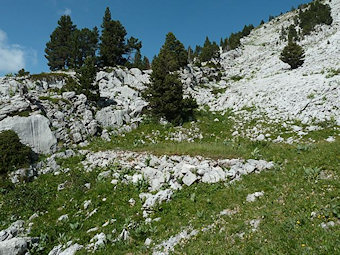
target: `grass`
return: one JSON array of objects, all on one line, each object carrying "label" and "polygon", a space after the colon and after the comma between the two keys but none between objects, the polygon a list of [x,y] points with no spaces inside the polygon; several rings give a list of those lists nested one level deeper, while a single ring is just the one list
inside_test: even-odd
[{"label": "grass", "polygon": [[235,82],[242,80],[244,77],[243,76],[235,75],[233,76],[231,76],[230,79]]},{"label": "grass", "polygon": [[39,81],[44,80],[42,81],[52,82],[62,80],[68,79],[69,75],[62,73],[41,73],[39,74],[31,74],[30,76],[30,80],[35,81]]},{"label": "grass", "polygon": [[331,78],[340,74],[340,68],[338,69],[332,69],[328,70],[328,75],[327,73],[326,78]]},{"label": "grass", "polygon": [[61,101],[67,104],[71,104],[70,103],[67,99],[62,98],[58,98],[47,96],[41,96],[40,95],[39,100],[45,100],[49,101],[54,104],[58,104]]},{"label": "grass", "polygon": [[224,94],[226,92],[227,88],[223,87],[225,88],[220,88],[214,87],[212,90],[212,94],[216,96],[216,95],[220,94]]},{"label": "grass", "polygon": [[[95,138],[88,148],[95,151],[113,149],[125,149],[139,151],[145,151],[159,155],[170,154],[181,154],[200,155],[213,158],[258,158],[276,162],[275,170],[247,176],[240,181],[228,186],[224,183],[212,184],[195,184],[175,193],[171,201],[156,207],[151,217],[161,219],[146,225],[141,213],[141,202],[138,197],[141,187],[119,183],[116,188],[110,183],[111,179],[97,180],[98,173],[109,169],[133,175],[134,169],[121,169],[117,164],[104,169],[96,169],[88,173],[81,166],[82,157],[58,160],[63,169],[71,169],[67,174],[56,175],[49,174],[41,176],[32,182],[9,188],[0,192],[0,229],[5,228],[16,219],[28,219],[34,212],[39,212],[40,216],[33,220],[32,236],[46,236],[46,242],[39,253],[33,250],[32,254],[47,254],[56,244],[63,244],[70,240],[86,245],[96,233],[105,233],[109,240],[104,248],[99,250],[94,254],[150,254],[152,248],[145,247],[144,242],[146,238],[151,238],[156,245],[188,227],[199,230],[212,224],[214,227],[175,247],[175,254],[339,254],[340,246],[336,241],[340,233],[339,224],[327,231],[319,226],[322,222],[337,221],[340,213],[339,184],[340,156],[340,138],[333,143],[324,142],[324,138],[337,133],[332,127],[325,124],[325,130],[311,132],[309,135],[318,141],[313,144],[276,144],[268,142],[252,142],[245,138],[232,139],[231,132],[234,124],[229,114],[210,114],[201,112],[196,123],[186,123],[183,127],[184,132],[196,127],[204,136],[191,142],[174,142],[165,139],[172,133],[178,130],[172,126],[164,126],[152,123],[144,123],[138,129],[119,137],[114,137],[110,143]],[[264,191],[264,196],[252,203],[245,203],[246,195],[257,191]],[[130,237],[129,241],[111,242],[125,228],[129,229]],[[258,230],[254,233],[248,223],[254,219],[261,219]],[[231,216],[220,216],[219,212],[225,209],[236,209],[237,213]],[[58,217],[68,213],[69,221],[57,222]],[[84,200],[92,200],[89,210],[83,210]],[[66,188],[57,192],[58,185],[67,181]],[[86,214],[97,208],[98,212],[88,219]],[[87,230],[98,226],[98,231],[87,234]],[[136,206],[131,206],[128,202],[131,197],[136,201]],[[91,183],[91,190],[86,189],[84,183]],[[328,179],[320,178],[326,173],[332,177]],[[156,142],[147,139],[153,136],[158,137]],[[312,212],[316,213],[315,219],[310,216]],[[239,233],[244,233],[243,238],[238,237]],[[84,249],[78,254],[87,254]],[[102,226],[106,222],[110,222],[106,227]],[[136,142],[144,139],[145,143]]]}]

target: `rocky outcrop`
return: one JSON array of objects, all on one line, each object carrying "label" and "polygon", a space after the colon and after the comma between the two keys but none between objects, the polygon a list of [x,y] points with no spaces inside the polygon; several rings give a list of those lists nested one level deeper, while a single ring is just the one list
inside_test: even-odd
[{"label": "rocky outcrop", "polygon": [[42,153],[47,154],[53,152],[55,148],[57,141],[55,137],[51,131],[49,127],[49,120],[45,117],[41,115],[32,115],[34,116],[24,117],[15,116],[13,117],[8,117],[1,121],[0,122],[0,131],[7,130],[12,130],[17,133],[22,143],[28,145],[37,153]]},{"label": "rocky outcrop", "polygon": [[[149,192],[140,194],[139,196],[143,203],[143,217],[148,218],[149,214],[153,211],[154,207],[164,202],[169,201],[174,193],[186,186],[190,186],[196,182],[209,183],[227,182],[231,183],[241,179],[242,176],[274,168],[274,163],[261,160],[224,159],[218,161],[198,156],[194,157],[186,156],[166,156],[158,157],[154,155],[124,151],[109,151],[93,153],[86,151],[81,151],[82,154],[86,155],[86,159],[82,163],[88,172],[97,167],[106,169],[113,164],[121,165],[121,169],[116,171],[108,170],[99,174],[97,178],[101,180],[111,179],[111,184],[116,185],[121,180],[126,183],[141,184],[147,185]],[[135,173],[130,176],[125,174],[121,176],[119,171],[126,169],[134,169]]]},{"label": "rocky outcrop", "polygon": [[26,254],[26,253],[28,250],[28,243],[29,243],[31,239],[29,238],[13,238],[11,239],[6,241],[0,242],[0,255],[21,255]]},{"label": "rocky outcrop", "polygon": [[4,230],[0,231],[0,255],[21,255],[26,254],[31,243],[36,241],[38,240],[34,240],[35,238],[28,237],[22,236],[25,234],[24,221],[20,220],[15,222],[11,225],[11,226]]},{"label": "rocky outcrop", "polygon": [[[74,77],[73,72],[34,75],[30,77],[12,77],[0,78],[0,121],[4,121],[0,125],[0,130],[7,129],[12,129],[17,132],[22,141],[32,146],[36,152],[45,153],[52,153],[55,140],[50,137],[50,129],[41,120],[37,121],[43,124],[43,128],[36,132],[37,117],[31,117],[38,114],[46,116],[49,121],[53,136],[67,145],[73,143],[82,143],[89,137],[100,134],[101,129],[107,127],[123,132],[129,131],[137,126],[141,119],[142,110],[147,104],[142,98],[140,92],[145,88],[145,84],[149,83],[149,77],[150,71],[140,71],[139,69],[113,68],[105,72],[101,71],[97,75],[97,81],[99,85],[101,98],[99,105],[91,104],[83,94],[78,95],[73,91],[61,92],[68,79]],[[27,120],[18,117],[12,118],[14,116],[29,116]],[[105,138],[109,139],[110,134],[105,129]],[[42,134],[45,139],[39,139]],[[28,128],[30,120],[32,125]],[[27,129],[25,134],[22,129]],[[47,130],[43,134],[42,130]]]}]

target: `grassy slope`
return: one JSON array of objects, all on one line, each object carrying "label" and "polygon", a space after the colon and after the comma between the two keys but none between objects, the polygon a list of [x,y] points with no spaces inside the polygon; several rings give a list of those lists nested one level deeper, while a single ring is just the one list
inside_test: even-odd
[{"label": "grassy slope", "polygon": [[[144,246],[144,241],[148,236],[158,243],[180,232],[182,228],[189,227],[200,229],[215,222],[216,227],[207,232],[202,232],[192,240],[177,247],[175,254],[247,254],[251,253],[266,254],[340,254],[340,248],[337,242],[340,232],[339,225],[329,230],[322,229],[318,224],[336,219],[340,213],[339,189],[340,153],[340,142],[339,138],[333,143],[323,142],[324,138],[335,133],[334,129],[330,128],[312,133],[308,136],[321,142],[311,145],[297,145],[275,144],[267,142],[252,142],[246,139],[231,140],[230,128],[234,124],[225,116],[203,114],[199,118],[198,126],[205,138],[194,143],[178,143],[165,141],[164,138],[172,127],[164,127],[147,123],[124,137],[117,137],[110,143],[99,140],[93,141],[90,148],[94,150],[113,149],[117,148],[151,152],[157,154],[182,154],[201,155],[216,158],[261,158],[279,163],[276,170],[248,176],[239,182],[226,186],[222,183],[213,185],[203,184],[195,184],[176,193],[172,201],[157,207],[152,217],[162,219],[151,224],[145,224],[141,214],[141,202],[138,198],[141,187],[119,184],[115,190],[109,180],[97,181],[97,174],[104,169],[97,169],[90,173],[85,173],[79,164],[82,158],[73,158],[63,161],[63,166],[71,169],[69,173],[57,176],[45,175],[30,183],[21,185],[0,195],[0,230],[18,218],[27,219],[35,212],[49,212],[33,220],[32,236],[47,235],[46,242],[36,254],[46,254],[55,245],[72,240],[81,244],[87,244],[96,233],[104,232],[113,240],[128,224],[131,237],[129,242],[110,243],[97,254],[124,254],[128,253],[149,254],[150,250]],[[137,142],[141,139],[147,141],[146,137],[155,129],[161,130],[157,145],[150,142],[143,144]],[[245,203],[247,194],[264,190],[265,196],[253,203]],[[262,219],[258,232],[252,232],[247,220]],[[232,216],[219,216],[219,212],[225,209],[237,209],[238,213]],[[326,171],[333,176],[327,180],[320,180],[320,171]],[[61,223],[56,221],[60,216],[67,213],[70,221]],[[82,208],[83,202],[92,199],[92,206],[86,211]],[[66,190],[57,192],[57,185],[67,181]],[[86,220],[86,214],[96,208],[98,212]],[[138,201],[134,207],[130,206],[128,201],[131,197]],[[99,227],[98,232],[86,233],[87,229]],[[105,227],[101,227],[104,222],[117,219]],[[90,191],[85,188],[84,183],[92,183]],[[317,217],[312,220],[310,216],[313,211],[317,212]],[[244,239],[240,238],[235,234],[245,232]],[[320,169],[314,173],[307,168]],[[191,123],[184,126],[190,129]],[[117,233],[110,235],[115,228]],[[215,122],[215,117],[221,121]]]}]

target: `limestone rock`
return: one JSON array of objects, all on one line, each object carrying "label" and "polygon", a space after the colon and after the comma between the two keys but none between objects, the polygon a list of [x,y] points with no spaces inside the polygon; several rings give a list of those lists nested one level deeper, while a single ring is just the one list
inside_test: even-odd
[{"label": "limestone rock", "polygon": [[0,131],[5,130],[12,130],[17,133],[22,143],[29,145],[36,153],[48,154],[54,151],[57,140],[51,131],[49,127],[49,120],[45,117],[41,115],[34,115],[27,117],[21,117],[17,116],[13,117],[8,117],[0,122]]},{"label": "limestone rock", "polygon": [[125,123],[129,123],[130,119],[129,115],[127,110],[115,110],[115,108],[111,106],[104,108],[97,112],[96,117],[96,119],[102,126],[107,127],[119,127],[121,126]]},{"label": "limestone rock", "polygon": [[29,238],[18,238],[16,237],[6,241],[0,242],[0,255],[21,255],[25,254],[28,250],[28,243],[29,243],[31,239]]},{"label": "limestone rock", "polygon": [[263,196],[264,194],[264,192],[262,191],[260,192],[256,192],[252,194],[248,194],[246,200],[248,202],[253,202],[258,198]]},{"label": "limestone rock", "polygon": [[182,180],[185,185],[190,186],[194,183],[197,179],[196,175],[189,171],[190,172],[187,172],[185,176],[184,176]]}]

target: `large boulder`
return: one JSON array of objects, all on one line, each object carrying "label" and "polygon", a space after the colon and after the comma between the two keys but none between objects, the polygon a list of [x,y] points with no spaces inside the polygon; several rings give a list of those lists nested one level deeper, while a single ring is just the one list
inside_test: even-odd
[{"label": "large boulder", "polygon": [[98,111],[95,118],[102,126],[107,127],[112,127],[117,128],[115,127],[120,127],[124,124],[129,123],[130,121],[129,111],[127,110],[115,110],[114,107],[109,106],[102,109],[103,110]]},{"label": "large boulder", "polygon": [[21,255],[25,254],[28,250],[28,245],[31,240],[30,238],[24,238],[16,237],[6,241],[0,242],[0,255]]},{"label": "large boulder", "polygon": [[34,115],[27,117],[22,117],[16,116],[12,117],[8,117],[1,121],[0,122],[0,131],[7,130],[12,130],[17,133],[22,143],[26,144],[32,148],[32,150],[38,153],[48,154],[54,152],[57,140],[53,134],[49,127],[50,122],[47,118],[41,115]]},{"label": "large boulder", "polygon": [[0,101],[0,120],[4,119],[7,116],[11,114],[24,111],[28,109],[29,109],[30,105],[28,101],[23,98],[19,96],[15,96],[10,99],[11,100]]}]

